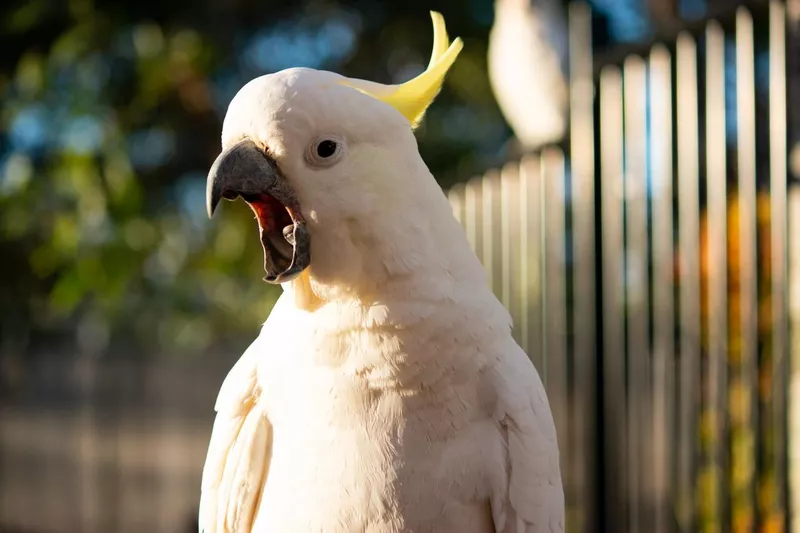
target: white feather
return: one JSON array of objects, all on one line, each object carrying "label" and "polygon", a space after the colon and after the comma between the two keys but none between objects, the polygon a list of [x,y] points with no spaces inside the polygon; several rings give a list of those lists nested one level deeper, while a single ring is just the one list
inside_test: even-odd
[{"label": "white feather", "polygon": [[[205,472],[200,525],[208,532],[362,532],[525,533],[563,530],[564,507],[554,426],[544,389],[533,365],[511,337],[509,315],[488,288],[484,271],[453,216],[448,201],[421,159],[408,121],[389,106],[340,84],[336,74],[297,69],[259,78],[244,88],[231,104],[222,133],[226,146],[247,135],[270,152],[295,190],[310,230],[312,257],[307,283],[289,283],[260,334],[224,382]],[[323,170],[308,167],[302,157],[309,143],[327,133],[347,141],[342,161]],[[301,308],[295,290],[313,290],[317,303],[312,309]]]},{"label": "white feather", "polygon": [[568,90],[566,74],[567,64],[567,26],[562,6],[554,4],[555,0],[495,0],[495,20],[490,33],[488,56],[489,79],[499,106],[506,120],[525,149],[531,150],[558,141],[563,137],[567,124],[567,106]]}]

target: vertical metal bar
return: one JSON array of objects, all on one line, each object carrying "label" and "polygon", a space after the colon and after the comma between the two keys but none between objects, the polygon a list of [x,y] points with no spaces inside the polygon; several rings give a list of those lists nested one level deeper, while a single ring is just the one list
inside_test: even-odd
[{"label": "vertical metal bar", "polygon": [[459,183],[450,188],[447,193],[448,200],[450,203],[455,218],[463,228],[465,221],[465,186],[463,183]]},{"label": "vertical metal bar", "polygon": [[24,424],[19,427],[20,432],[24,435],[24,440],[35,445],[26,455],[24,450],[18,450],[25,459],[26,467],[25,485],[27,485],[27,497],[22,502],[21,509],[17,511],[17,518],[22,520],[22,527],[31,527],[35,525],[33,522],[37,515],[36,502],[39,488],[37,481],[38,476],[35,472],[41,460],[40,451],[36,449],[35,424]]},{"label": "vertical metal bar", "polygon": [[519,221],[519,204],[517,198],[518,190],[519,168],[517,163],[507,163],[502,169],[500,177],[500,207],[501,229],[501,269],[500,298],[503,304],[509,311],[516,322],[516,308],[512,301],[512,289],[514,278],[513,271],[516,263],[513,259],[517,247],[513,235],[518,231]]},{"label": "vertical metal bar", "polygon": [[721,502],[728,495],[723,483],[724,461],[723,451],[727,446],[725,417],[727,410],[727,315],[728,311],[727,292],[727,192],[725,96],[725,66],[724,31],[717,21],[711,21],[706,29],[706,120],[707,204],[707,242],[708,318],[708,379],[705,402],[708,417],[707,422],[713,429],[708,438],[705,469],[707,478],[711,484],[704,522],[713,531],[728,531],[724,510],[728,507]]},{"label": "vertical metal bar", "polygon": [[[18,493],[19,489],[13,490],[12,488],[15,476],[11,474],[15,461],[8,444],[11,436],[7,423],[0,424],[0,520],[10,522],[11,514],[15,507],[13,504],[14,493]],[[5,405],[0,405],[0,419],[7,421],[11,410],[6,403]]]},{"label": "vertical metal bar", "polygon": [[615,67],[605,67],[600,76],[601,193],[602,225],[603,302],[604,354],[603,360],[606,449],[605,465],[608,470],[605,507],[607,511],[606,531],[627,531],[626,521],[627,513],[626,496],[628,455],[626,451],[625,364],[624,296],[622,255],[624,251],[623,242],[623,196],[624,192],[623,171],[623,90],[620,70]]},{"label": "vertical metal bar", "polygon": [[581,448],[573,457],[581,507],[573,524],[575,532],[596,533],[598,519],[596,507],[598,497],[595,452],[598,448],[596,426],[596,382],[597,364],[595,267],[595,215],[594,92],[591,12],[588,4],[573,2],[569,6],[570,94],[570,153],[571,175],[571,205],[573,248],[573,346],[575,403],[571,415],[573,421],[574,435],[580,435]]},{"label": "vertical metal bar", "polygon": [[[568,421],[567,378],[566,296],[565,269],[565,192],[564,188],[565,170],[563,154],[557,149],[547,149],[542,156],[542,180],[544,185],[545,243],[544,277],[545,311],[545,351],[547,358],[547,368],[546,385],[559,439],[563,449],[568,449],[569,437],[567,426]],[[567,501],[568,506],[573,502]]]},{"label": "vertical metal bar", "polygon": [[519,307],[518,311],[520,319],[519,329],[520,333],[520,345],[527,355],[532,358],[530,339],[531,325],[530,307],[531,303],[530,270],[531,249],[529,244],[530,226],[530,210],[529,197],[530,177],[527,169],[528,165],[524,159],[520,164],[519,187],[519,218],[520,229],[518,242],[520,251],[519,264]]},{"label": "vertical metal bar", "polygon": [[[158,474],[158,479],[156,484],[158,496],[156,501],[158,512],[155,517],[158,531],[167,532],[169,528],[177,497],[177,487],[171,482],[174,478],[174,465],[180,464],[180,456],[176,457],[172,452],[172,432],[177,430],[181,427],[179,418],[169,415],[171,410],[163,395],[159,393],[158,402],[158,410],[151,416],[149,425],[152,433],[152,440],[157,443],[157,456],[154,461]],[[148,377],[154,381],[157,379],[156,373],[165,371],[162,365],[154,366],[153,370]]]},{"label": "vertical metal bar", "polygon": [[653,292],[653,334],[654,356],[653,364],[654,422],[654,462],[653,481],[656,492],[655,521],[655,533],[666,533],[670,528],[672,514],[671,489],[670,479],[672,468],[671,454],[674,431],[673,427],[674,383],[675,332],[673,206],[673,138],[672,74],[670,53],[664,45],[656,45],[652,50],[650,56],[652,171],[651,175],[653,195],[652,206]]},{"label": "vertical metal bar", "polygon": [[[791,170],[794,180],[787,189],[787,217],[788,223],[787,242],[792,243],[788,248],[788,273],[789,343],[788,356],[789,360],[788,395],[788,459],[789,483],[788,489],[787,532],[800,533],[800,520],[797,513],[800,508],[800,247],[795,243],[800,242],[800,189],[796,180],[800,177],[797,166],[793,161]],[[788,106],[787,118],[792,159],[796,158],[800,145],[800,81],[800,0],[786,0],[787,40],[787,82],[786,86]]]},{"label": "vertical metal bar", "polygon": [[[736,83],[737,105],[739,241],[739,304],[741,336],[739,359],[741,366],[740,406],[746,433],[743,437],[743,442],[749,442],[757,436],[758,368],[757,327],[757,280],[756,259],[758,251],[756,244],[756,167],[754,50],[752,17],[747,9],[740,7],[736,13]],[[742,499],[740,503],[746,515],[755,516],[756,511],[755,476],[755,456],[749,446],[733,446],[733,469],[742,473]],[[754,521],[751,527],[757,527]]]},{"label": "vertical metal bar", "polygon": [[502,251],[502,298],[504,304],[511,314],[514,322],[513,333],[515,339],[520,344],[522,339],[522,317],[520,311],[521,294],[526,289],[520,284],[521,260],[520,235],[524,230],[521,224],[522,205],[520,201],[520,166],[518,162],[506,164],[501,173],[501,192],[503,220]]},{"label": "vertical metal bar", "polygon": [[482,202],[481,198],[482,182],[480,177],[473,177],[467,182],[465,190],[465,227],[469,244],[478,257],[481,258],[482,250],[482,224],[481,220]]},{"label": "vertical metal bar", "polygon": [[522,332],[523,346],[544,380],[544,355],[541,350],[544,312],[542,308],[542,297],[543,249],[541,210],[542,205],[540,160],[538,156],[530,155],[522,159],[520,179],[521,224],[523,229],[520,236],[522,255],[521,259],[522,299],[520,310],[525,328]]},{"label": "vertical metal bar", "polygon": [[548,350],[548,328],[549,324],[548,317],[550,312],[548,300],[549,296],[548,261],[548,234],[549,230],[547,217],[549,209],[547,205],[548,199],[548,190],[546,161],[543,156],[540,156],[539,204],[538,213],[540,228],[540,285],[541,289],[540,306],[542,311],[540,340],[541,360],[541,371],[543,383],[547,384],[551,356]]},{"label": "vertical metal bar", "polygon": [[488,283],[491,288],[497,295],[497,282],[500,274],[496,268],[496,255],[495,251],[499,248],[495,238],[495,230],[498,226],[496,219],[497,218],[498,190],[497,183],[500,179],[497,171],[493,170],[486,173],[482,181],[482,261],[486,270]]},{"label": "vertical metal bar", "polygon": [[679,407],[679,431],[678,438],[679,456],[676,495],[676,514],[680,531],[687,532],[695,530],[696,430],[696,423],[699,400],[697,392],[697,377],[699,373],[700,328],[699,239],[699,162],[698,93],[696,44],[693,37],[687,33],[682,33],[678,37],[676,55],[677,79],[677,139],[678,155],[677,159],[679,203],[678,208],[679,250],[680,271],[679,278],[680,324],[679,348],[680,352],[678,393]]},{"label": "vertical metal bar", "polygon": [[42,521],[52,523],[58,519],[58,505],[59,495],[52,494],[54,486],[59,480],[52,466],[56,466],[53,455],[53,450],[45,443],[58,442],[60,438],[57,427],[49,424],[36,423],[31,427],[32,441],[37,444],[39,448],[36,452],[36,461],[33,466],[28,472],[34,483],[36,497],[31,501],[32,507],[37,507],[32,514],[33,522],[39,525]]},{"label": "vertical metal bar", "polygon": [[653,433],[648,428],[651,418],[648,412],[650,407],[649,372],[649,321],[648,266],[646,159],[646,67],[643,59],[638,56],[628,56],[623,65],[624,87],[625,201],[625,292],[627,331],[626,347],[627,357],[627,377],[628,459],[629,526],[632,531],[652,530],[652,524],[647,520],[645,509],[650,492],[647,488],[651,472],[648,466],[647,449]]},{"label": "vertical metal bar", "polygon": [[786,292],[788,288],[787,277],[787,118],[786,85],[786,20],[785,7],[781,1],[771,0],[769,11],[769,77],[770,185],[771,192],[770,221],[772,332],[772,362],[775,440],[775,465],[777,492],[776,504],[784,513],[788,510],[786,489],[787,483],[786,434],[787,414],[787,358],[788,322]]},{"label": "vertical metal bar", "polygon": [[81,530],[90,533],[96,531],[100,512],[97,505],[101,500],[101,494],[99,488],[97,467],[99,451],[97,444],[97,421],[96,408],[91,401],[95,395],[97,376],[97,363],[92,356],[82,355],[78,363],[81,367],[83,376],[81,392],[84,396],[80,410],[80,419],[79,423],[81,428],[79,449],[80,473],[79,484],[81,511]]},{"label": "vertical metal bar", "polygon": [[[790,367],[788,408],[789,412],[789,451],[788,455],[789,485],[789,524],[793,533],[800,533],[800,521],[796,517],[797,509],[800,509],[800,447],[798,443],[800,439],[800,386],[800,246],[795,245],[788,247],[788,297],[790,340],[789,347]],[[800,187],[794,186],[788,190],[788,241],[795,243],[800,239]]]}]

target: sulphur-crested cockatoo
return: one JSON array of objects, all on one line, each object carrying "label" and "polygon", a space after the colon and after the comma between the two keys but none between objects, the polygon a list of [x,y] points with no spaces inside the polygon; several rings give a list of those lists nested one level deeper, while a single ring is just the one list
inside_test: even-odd
[{"label": "sulphur-crested cockatoo", "polygon": [[216,405],[217,413],[203,474],[199,524],[204,533],[321,532],[543,533],[563,530],[564,506],[555,429],[545,390],[535,368],[510,335],[510,317],[490,291],[484,273],[444,195],[420,157],[413,132],[463,45],[459,39],[450,44],[441,15],[433,13],[435,36],[431,61],[425,73],[402,85],[388,86],[315,70],[295,68],[257,78],[244,86],[231,102],[222,129],[223,151],[209,172],[207,198],[210,215],[221,200],[242,197],[254,211],[259,224],[267,281],[281,284],[284,290],[259,335],[224,380]]},{"label": "sulphur-crested cockatoo", "polygon": [[559,141],[564,135],[567,124],[568,87],[566,76],[568,67],[568,29],[564,9],[559,0],[495,0],[495,19],[489,35],[488,66],[490,83],[501,111],[524,151],[535,150],[547,144]]}]

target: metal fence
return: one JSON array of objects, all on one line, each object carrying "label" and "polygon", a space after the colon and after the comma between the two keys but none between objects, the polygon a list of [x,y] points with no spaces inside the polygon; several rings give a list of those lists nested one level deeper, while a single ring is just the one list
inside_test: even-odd
[{"label": "metal fence", "polygon": [[800,356],[800,188],[787,187],[787,4],[775,1],[736,7],[648,47],[595,68],[591,62],[590,13],[584,5],[571,10],[571,135],[566,149],[550,148],[449,190],[449,200],[487,270],[489,283],[514,315],[517,340],[528,350],[547,386],[559,435],[568,511],[568,532],[788,531],[791,509],[797,509],[799,423],[796,405]]},{"label": "metal fence", "polygon": [[25,396],[0,408],[0,533],[197,533],[196,517],[201,474],[214,415],[213,405],[222,380],[242,350],[215,350],[189,358],[163,359],[74,357],[74,351],[62,349],[40,352],[26,363]]},{"label": "metal fence", "polygon": [[[594,66],[588,8],[575,4],[571,11],[571,127],[565,149],[553,147],[449,190],[449,198],[487,272],[489,282],[515,318],[515,336],[532,357],[548,388],[559,435],[568,508],[568,532],[730,532],[800,530],[788,511],[800,505],[800,284],[800,244],[800,206],[800,189],[787,187],[787,41],[786,2],[774,1],[735,9],[634,54]],[[39,360],[31,380],[61,408],[16,407],[0,409],[0,530],[43,533],[176,532],[191,530],[216,391],[236,354],[197,361],[109,361],[60,357]]]}]

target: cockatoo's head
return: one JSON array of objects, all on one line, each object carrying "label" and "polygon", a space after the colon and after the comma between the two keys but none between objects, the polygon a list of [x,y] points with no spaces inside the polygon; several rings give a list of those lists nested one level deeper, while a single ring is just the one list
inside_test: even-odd
[{"label": "cockatoo's head", "polygon": [[386,239],[385,246],[393,246],[391,240],[399,238],[389,230],[400,218],[413,222],[416,207],[430,188],[431,177],[420,158],[413,132],[441,87],[445,75],[463,46],[458,38],[450,45],[442,16],[432,12],[434,27],[433,53],[427,71],[405,84],[390,86],[345,77],[330,72],[297,68],[259,77],[246,84],[233,99],[224,120],[222,135],[223,150],[210,170],[207,185],[207,206],[210,217],[222,198],[232,200],[242,196],[257,216],[264,253],[265,280],[272,283],[289,282],[310,267],[315,278],[347,278],[347,271],[364,267],[365,256],[381,247],[375,239]]}]

